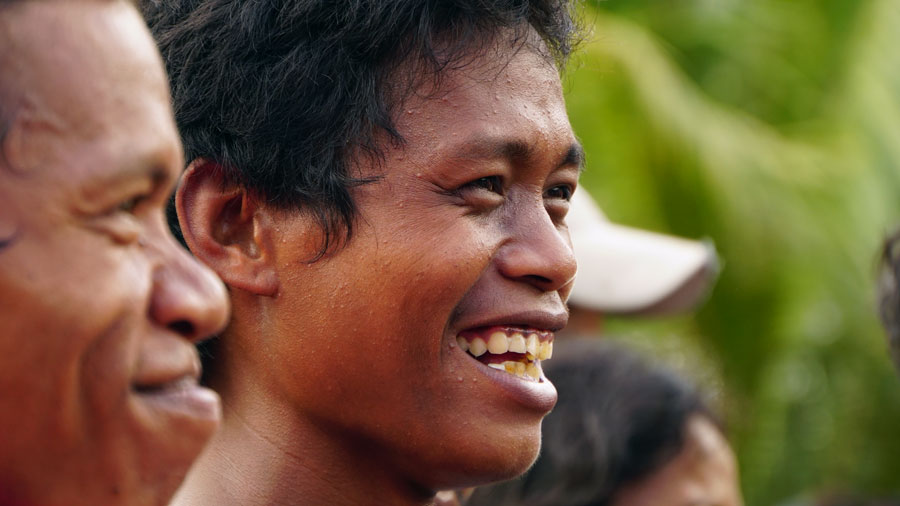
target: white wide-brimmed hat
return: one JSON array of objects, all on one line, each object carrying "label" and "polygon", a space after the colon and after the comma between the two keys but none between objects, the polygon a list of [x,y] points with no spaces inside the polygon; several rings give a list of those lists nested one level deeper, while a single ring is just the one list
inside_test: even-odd
[{"label": "white wide-brimmed hat", "polygon": [[705,297],[718,273],[719,267],[717,254],[711,241],[695,241],[614,224],[608,220],[587,192],[581,189],[573,196],[567,220],[578,266],[574,287],[569,299],[570,305],[612,314],[670,314],[694,308]]}]

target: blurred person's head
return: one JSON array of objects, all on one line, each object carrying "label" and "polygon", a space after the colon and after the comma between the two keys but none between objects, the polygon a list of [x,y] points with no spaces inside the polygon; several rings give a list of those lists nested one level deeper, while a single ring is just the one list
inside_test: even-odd
[{"label": "blurred person's head", "polygon": [[140,15],[131,3],[116,0],[0,1],[0,456],[0,503],[7,505],[165,505],[220,421],[219,396],[197,385],[200,367],[194,342],[223,328],[228,316],[224,289],[218,279],[177,244],[167,227],[163,209],[183,165],[182,151],[171,110],[166,78],[158,53]]},{"label": "blurred person's head", "polygon": [[885,497],[876,498],[872,497],[867,497],[860,494],[844,493],[829,492],[819,494],[814,500],[798,502],[797,504],[807,504],[810,506],[900,506],[900,498],[894,497],[893,498]]},{"label": "blurred person's head", "polygon": [[881,260],[882,264],[879,282],[879,307],[881,319],[887,335],[890,352],[895,364],[900,368],[900,232],[897,232],[886,240],[883,247]]},{"label": "blurred person's head", "polygon": [[[428,500],[436,489],[508,478],[525,470],[539,452],[541,419],[555,404],[556,390],[542,377],[539,359],[551,354],[553,333],[566,325],[566,302],[576,267],[564,221],[584,157],[566,116],[559,75],[575,34],[568,1],[479,1],[267,2],[147,0],[145,11],[170,72],[177,119],[190,165],[176,196],[179,224],[189,249],[218,272],[230,287],[235,316],[228,330],[210,348],[209,382],[223,394],[227,419],[208,461],[202,461],[186,497],[206,497],[214,479],[201,486],[207,470],[218,467],[246,426],[272,444],[279,466],[311,465],[331,472],[327,477],[298,473],[266,481],[295,499],[286,489],[327,485],[343,494],[366,494],[365,500],[391,504]],[[266,445],[248,446],[241,459]]]},{"label": "blurred person's head", "polygon": [[559,401],[554,411],[545,418],[542,453],[533,467],[522,477],[508,482],[477,489],[467,505],[515,506],[580,506],[597,505],[620,506],[686,506],[698,504],[729,506],[741,505],[735,458],[723,434],[717,418],[706,405],[698,391],[682,378],[613,343],[578,340],[561,349],[546,370],[559,392]]}]

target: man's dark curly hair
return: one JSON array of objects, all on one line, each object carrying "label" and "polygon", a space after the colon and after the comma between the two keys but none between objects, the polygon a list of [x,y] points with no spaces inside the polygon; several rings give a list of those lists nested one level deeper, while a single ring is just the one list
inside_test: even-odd
[{"label": "man's dark curly hair", "polygon": [[368,181],[356,177],[349,168],[361,155],[380,162],[384,141],[402,146],[403,140],[392,119],[394,112],[426,78],[438,81],[443,71],[470,64],[501,33],[524,45],[534,31],[544,42],[552,59],[561,67],[570,54],[578,32],[574,21],[572,0],[143,0],[140,5],[160,48],[170,77],[176,118],[182,134],[187,159],[208,158],[223,168],[228,181],[242,185],[277,207],[313,212],[324,232],[321,255],[336,241],[351,237],[356,209],[349,189]]}]

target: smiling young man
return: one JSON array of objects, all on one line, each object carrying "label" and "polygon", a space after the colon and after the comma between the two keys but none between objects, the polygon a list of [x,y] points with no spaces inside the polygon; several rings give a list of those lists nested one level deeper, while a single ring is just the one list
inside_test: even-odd
[{"label": "smiling young man", "polygon": [[225,291],[220,281],[178,245],[165,224],[164,208],[184,161],[173,119],[166,80],[156,48],[135,6],[123,1],[0,1],[0,429],[0,502],[3,506],[166,505],[220,420],[219,396],[197,384],[200,368],[194,342],[222,329],[228,316]]},{"label": "smiling young man", "polygon": [[568,2],[394,1],[339,3],[296,0],[281,2],[208,1],[148,1],[144,8],[170,71],[177,115],[190,162],[176,197],[180,227],[191,250],[221,275],[229,286],[235,315],[227,331],[209,348],[209,383],[223,395],[225,422],[175,500],[177,504],[253,505],[294,504],[429,504],[437,490],[506,479],[524,471],[538,454],[542,418],[555,404],[556,390],[541,374],[540,361],[551,356],[554,333],[567,323],[566,300],[576,268],[564,219],[584,158],[566,116],[557,67],[569,53],[573,29]]}]

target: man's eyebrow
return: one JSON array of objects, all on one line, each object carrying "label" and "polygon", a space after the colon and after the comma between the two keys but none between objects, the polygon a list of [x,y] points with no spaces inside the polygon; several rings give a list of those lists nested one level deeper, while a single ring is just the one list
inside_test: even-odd
[{"label": "man's eyebrow", "polygon": [[571,144],[567,152],[559,166],[576,166],[580,175],[585,170],[585,154],[583,146],[576,141]]},{"label": "man's eyebrow", "polygon": [[135,156],[126,163],[122,167],[116,174],[111,176],[112,180],[147,179],[152,181],[154,185],[171,179],[173,176],[162,164],[162,159],[158,157],[156,153],[146,153]]},{"label": "man's eyebrow", "polygon": [[162,166],[157,163],[153,157],[140,157],[129,161],[112,172],[100,175],[90,184],[84,188],[84,196],[90,200],[101,202],[105,200],[101,197],[111,188],[122,189],[139,185],[143,186],[147,182],[151,183],[148,191],[153,191],[157,188],[173,180],[173,176]]},{"label": "man's eyebrow", "polygon": [[[521,139],[495,138],[480,138],[466,142],[464,147],[455,153],[455,157],[463,159],[487,159],[526,160],[534,156],[534,147]],[[585,159],[584,149],[576,140],[568,148],[556,167],[576,166],[581,173],[584,169]]]},{"label": "man's eyebrow", "polygon": [[467,140],[459,150],[455,154],[455,158],[468,159],[484,159],[488,160],[497,159],[528,159],[532,154],[532,147],[527,143],[519,139],[513,139],[502,137],[475,137],[477,138]]}]

